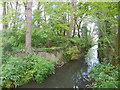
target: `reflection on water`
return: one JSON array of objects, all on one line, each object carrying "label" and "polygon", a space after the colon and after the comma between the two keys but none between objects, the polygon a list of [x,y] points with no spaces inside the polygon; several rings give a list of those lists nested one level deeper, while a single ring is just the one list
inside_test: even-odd
[{"label": "reflection on water", "polygon": [[83,72],[80,68],[80,71],[73,75],[74,77],[73,81],[74,79],[73,84],[74,82],[73,86],[74,84],[73,88],[87,87],[86,86],[87,84],[91,84],[87,82],[87,79],[91,78],[87,75],[87,74],[91,68],[99,63],[99,59],[97,57],[97,51],[98,45],[96,45],[91,48],[89,50],[85,58],[86,64],[87,62],[88,67],[86,72]]},{"label": "reflection on water", "polygon": [[96,57],[98,57],[97,52],[98,45],[96,45],[91,48],[89,50],[86,57],[86,60],[89,68],[91,68],[99,63],[99,59]]},{"label": "reflection on water", "polygon": [[[32,81],[20,87],[21,88],[72,88],[74,85],[75,84],[74,81],[77,80],[76,77],[79,77],[82,72],[87,72],[87,68],[88,68],[86,63],[82,62],[85,60],[78,61],[80,60],[75,60],[77,61],[71,61],[62,67],[58,69],[56,69],[56,73],[53,75],[52,75],[48,78],[42,83],[37,83],[34,81]],[[81,72],[81,73],[78,72],[82,71]]]},{"label": "reflection on water", "polygon": [[53,75],[52,75],[48,78],[42,83],[37,83],[34,81],[30,81],[29,83],[25,84],[18,88],[84,88],[87,83],[86,80],[86,78],[90,78],[89,77],[86,73],[90,70],[88,69],[99,63],[97,57],[97,46],[95,46],[91,48],[90,49],[86,57],[87,59],[87,64],[86,61],[84,59],[84,57],[83,57],[79,60],[70,61],[70,62],[66,64],[62,67],[58,69],[56,69],[56,73]]}]

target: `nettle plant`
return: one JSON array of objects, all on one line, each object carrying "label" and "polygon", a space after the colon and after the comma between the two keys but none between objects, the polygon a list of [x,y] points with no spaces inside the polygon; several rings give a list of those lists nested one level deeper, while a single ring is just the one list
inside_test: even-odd
[{"label": "nettle plant", "polygon": [[4,64],[2,64],[2,70],[1,75],[2,73],[1,77],[2,75],[1,79],[2,77],[2,82],[1,86],[5,88],[9,88],[12,87],[10,88],[17,87],[18,85],[22,85],[21,84],[26,82],[31,78],[30,75],[29,71],[27,71],[26,65],[25,61],[22,60],[18,58],[14,57],[10,57],[9,60],[10,61],[8,61]]},{"label": "nettle plant", "polygon": [[40,60],[35,62],[35,63],[33,67],[34,72],[33,76],[36,81],[40,83],[44,81],[49,75],[54,74],[54,64],[53,63],[49,61],[45,61],[44,58],[40,58]]},{"label": "nettle plant", "polygon": [[118,88],[118,83],[120,82],[118,76],[119,78],[118,72],[119,74],[119,68],[114,66],[109,63],[104,62],[102,63],[97,65],[91,69],[89,75],[94,78],[95,82],[95,86],[94,84],[93,88]]},{"label": "nettle plant", "polygon": [[45,58],[39,57],[37,55],[33,55],[29,54],[23,59],[19,59],[18,57],[14,57],[12,56],[6,59],[9,59],[6,63],[2,64],[1,69],[2,69],[1,71],[1,75],[0,80],[1,78],[2,82],[0,85],[1,87],[6,88],[14,88],[19,86],[27,82],[31,79],[35,79],[37,82],[41,82],[46,79],[49,75],[54,73],[54,64],[55,64],[54,62],[50,60],[46,60]]}]

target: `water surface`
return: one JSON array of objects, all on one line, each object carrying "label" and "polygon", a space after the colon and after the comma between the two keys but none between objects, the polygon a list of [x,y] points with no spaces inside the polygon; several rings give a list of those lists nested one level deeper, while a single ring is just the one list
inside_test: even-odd
[{"label": "water surface", "polygon": [[97,57],[97,46],[93,46],[95,47],[90,48],[86,57],[88,59],[86,60],[84,55],[80,60],[75,60],[71,61],[63,66],[64,67],[59,68],[55,70],[55,74],[52,75],[48,77],[45,81],[41,83],[37,83],[34,81],[33,80],[28,83],[25,84],[19,87],[20,88],[84,88],[88,83],[85,78],[86,78],[90,77],[86,74],[89,70],[91,68],[97,64],[99,63]]}]

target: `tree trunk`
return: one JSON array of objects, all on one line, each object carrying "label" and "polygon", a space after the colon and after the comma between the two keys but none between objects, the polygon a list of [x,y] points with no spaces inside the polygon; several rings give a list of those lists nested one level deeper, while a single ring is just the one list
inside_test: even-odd
[{"label": "tree trunk", "polygon": [[32,0],[30,0],[30,2],[27,1],[27,6],[26,10],[27,8],[26,13],[26,53],[31,53],[32,52],[31,41],[31,25],[32,21],[31,23],[32,19]]},{"label": "tree trunk", "polygon": [[[40,10],[40,2],[38,2],[38,5],[37,10]],[[40,28],[40,21],[38,19],[38,23],[37,27]]]},{"label": "tree trunk", "polygon": [[74,17],[73,15],[74,19],[73,17],[74,21],[73,26],[74,24],[73,29],[73,36],[72,37],[76,36],[75,35],[76,27],[77,20],[76,13],[76,1],[74,4],[74,15],[73,13]]},{"label": "tree trunk", "polygon": [[103,38],[103,32],[102,34],[101,30],[99,30],[99,38],[98,43],[99,41],[98,46],[98,56],[100,64],[102,61],[103,63],[103,58],[105,57],[104,54],[103,45],[103,41],[100,40]]},{"label": "tree trunk", "polygon": [[[70,15],[68,11],[67,20],[68,24],[70,21],[70,17],[69,19]],[[66,35],[67,37],[69,33],[69,30],[67,30]],[[66,25],[69,27],[70,27],[70,25]],[[68,5],[69,7],[69,2]]]},{"label": "tree trunk", "polygon": [[74,0],[72,0],[72,2],[71,12],[70,21],[70,29],[68,33],[68,36],[71,37],[72,36],[72,32],[74,25]]},{"label": "tree trunk", "polygon": [[[63,24],[67,23],[67,21],[65,20],[67,20],[65,15],[64,17],[63,15]],[[66,34],[66,30],[64,28],[63,33],[64,37]]]},{"label": "tree trunk", "polygon": [[75,37],[75,32],[76,28],[75,27],[75,22],[74,24],[73,35],[72,37]]},{"label": "tree trunk", "polygon": [[6,16],[7,12],[7,2],[3,2],[3,17],[4,19],[3,20],[3,29],[6,29],[8,27],[8,23],[5,21],[6,17],[5,19],[4,16]]},{"label": "tree trunk", "polygon": [[77,26],[78,34],[79,39],[81,37],[80,34],[80,29],[81,25],[80,27],[82,21],[81,20]]},{"label": "tree trunk", "polygon": [[45,9],[46,7],[44,5],[44,21],[47,22],[46,17],[46,10]]},{"label": "tree trunk", "polygon": [[16,26],[17,22],[18,22],[16,18],[19,16],[17,16],[18,10],[18,3],[19,5],[18,0],[16,0],[16,6],[15,10],[16,8],[15,13],[15,20],[13,20],[13,27],[16,28]]}]

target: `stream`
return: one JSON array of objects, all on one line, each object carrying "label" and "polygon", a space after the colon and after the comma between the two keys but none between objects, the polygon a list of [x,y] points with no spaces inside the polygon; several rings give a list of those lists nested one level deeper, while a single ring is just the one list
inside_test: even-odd
[{"label": "stream", "polygon": [[99,61],[97,58],[97,50],[98,46],[96,45],[94,46],[91,48],[89,50],[86,56],[81,57],[81,59],[79,60],[73,60],[68,63],[66,63],[63,67],[59,68],[58,67],[55,71],[55,74],[52,75],[47,78],[44,82],[40,83],[38,83],[32,80],[29,82],[17,88],[85,88],[88,83],[85,78],[89,78],[89,76],[85,73],[89,72],[90,68],[91,68],[100,62]]}]

